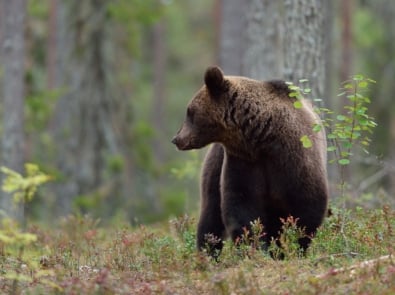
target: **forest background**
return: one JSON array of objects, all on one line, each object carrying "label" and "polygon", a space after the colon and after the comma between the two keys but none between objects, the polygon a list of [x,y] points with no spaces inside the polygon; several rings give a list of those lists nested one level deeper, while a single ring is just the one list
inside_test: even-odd
[{"label": "forest background", "polygon": [[[373,135],[369,155],[356,153],[346,175],[350,184],[349,206],[375,207],[394,202],[395,182],[395,56],[395,2],[387,0],[324,1],[321,18],[324,25],[310,45],[324,66],[318,70],[318,76],[291,75],[278,70],[279,60],[288,58],[269,47],[287,38],[288,15],[277,6],[272,19],[266,14],[277,1],[230,1],[124,0],[111,1],[47,0],[12,1],[14,8],[3,0],[0,4],[0,38],[3,52],[0,56],[1,139],[1,165],[23,173],[23,162],[37,163],[52,179],[24,209],[26,218],[47,222],[71,214],[88,214],[105,222],[128,221],[133,224],[160,221],[169,217],[197,211],[199,200],[198,184],[200,164],[205,151],[178,152],[170,141],[183,121],[187,103],[202,84],[203,73],[208,65],[219,64],[227,74],[248,76],[261,79],[284,78],[288,80],[309,79],[314,95],[322,99],[325,106],[338,111],[342,106],[337,95],[340,91],[341,83],[357,72],[377,81],[370,89],[371,104],[368,109],[378,124]],[[336,202],[338,181],[335,169],[330,168],[332,202]],[[2,193],[2,214],[10,213],[9,195]],[[8,41],[14,38],[19,50],[10,53]],[[295,41],[281,46],[291,48],[288,52],[297,51],[299,44]],[[260,44],[259,34],[268,34],[272,41]],[[259,63],[256,54],[266,55],[267,63]],[[301,35],[315,34],[301,29]]]}]

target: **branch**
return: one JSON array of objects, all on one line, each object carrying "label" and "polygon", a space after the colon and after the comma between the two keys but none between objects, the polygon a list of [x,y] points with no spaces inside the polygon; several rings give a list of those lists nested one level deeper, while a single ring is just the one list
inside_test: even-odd
[{"label": "branch", "polygon": [[315,276],[315,278],[319,279],[323,279],[328,277],[333,276],[347,272],[350,272],[350,276],[353,276],[357,270],[365,269],[374,267],[375,266],[379,263],[381,262],[392,261],[392,256],[391,254],[389,255],[382,256],[380,257],[375,259],[367,260],[361,262],[353,265],[349,267],[344,267],[332,269],[325,273]]}]

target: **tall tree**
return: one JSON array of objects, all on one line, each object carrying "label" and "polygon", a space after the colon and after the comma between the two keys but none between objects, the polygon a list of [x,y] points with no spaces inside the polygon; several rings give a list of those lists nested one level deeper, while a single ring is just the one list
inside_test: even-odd
[{"label": "tall tree", "polygon": [[153,60],[154,92],[152,120],[156,132],[153,147],[154,155],[158,163],[162,164],[164,160],[164,151],[162,142],[163,142],[162,136],[164,133],[164,112],[166,95],[165,91],[166,51],[166,41],[165,43],[166,25],[165,21],[162,17],[153,27],[153,39],[154,45]]},{"label": "tall tree", "polygon": [[[14,0],[12,1],[2,1],[3,16],[1,49],[2,57],[2,62],[4,71],[3,78],[3,105],[4,109],[3,116],[3,128],[1,158],[1,164],[18,172],[22,172],[24,160],[24,144],[25,140],[24,133],[24,71],[25,51],[24,34],[26,11],[26,0]],[[23,221],[23,205],[21,204],[14,206],[10,195],[3,192],[1,196],[1,209],[8,213],[12,217],[20,221]]]},{"label": "tall tree", "polygon": [[58,0],[52,0],[49,4],[48,30],[47,54],[46,67],[47,65],[47,85],[48,89],[53,89],[55,84],[55,80],[56,60],[57,44],[56,35],[57,29]]},{"label": "tall tree", "polygon": [[240,0],[221,0],[221,8],[219,28],[220,33],[219,36],[219,52],[218,56],[220,65],[226,74],[231,75],[240,75],[242,71],[242,65],[245,39],[245,35],[244,33],[246,25],[246,13],[250,0],[243,1],[243,5],[240,5]]},{"label": "tall tree", "polygon": [[283,45],[284,51],[284,67],[283,72],[285,79],[289,80],[296,83],[301,79],[307,78],[309,80],[313,98],[323,98],[325,82],[325,46],[324,31],[325,18],[324,13],[326,12],[324,0],[284,0],[284,41]]},{"label": "tall tree", "polygon": [[322,98],[324,94],[325,80],[325,50],[328,36],[324,39],[325,26],[329,24],[326,17],[327,7],[324,0],[284,0],[280,1],[258,0],[247,0],[241,6],[239,1],[223,0],[221,4],[220,39],[219,53],[220,57],[220,63],[226,74],[241,74],[259,79],[282,78],[297,83],[299,79],[306,78],[310,81],[313,96]]},{"label": "tall tree", "polygon": [[242,58],[242,74],[246,76],[261,80],[281,77],[282,66],[282,51],[281,36],[282,38],[279,5],[280,2],[267,0],[250,0],[250,4],[246,12],[246,28],[242,31],[245,31],[246,39],[244,43],[245,49]]},{"label": "tall tree", "polygon": [[123,110],[117,96],[117,90],[112,86],[111,75],[114,71],[110,59],[113,48],[109,42],[108,1],[98,0],[80,1],[74,0],[66,2],[62,1],[58,3],[60,18],[62,24],[58,26],[63,37],[64,47],[58,45],[60,61],[58,65],[64,73],[59,79],[58,86],[67,90],[59,100],[55,110],[52,129],[56,145],[58,158],[57,162],[58,168],[65,180],[64,182],[58,184],[56,192],[59,208],[62,214],[70,213],[73,199],[77,196],[100,195],[103,191],[106,196],[118,186],[111,182],[105,183],[106,170],[108,166],[108,159],[122,154],[120,143],[121,134],[116,123],[116,115],[122,117]]},{"label": "tall tree", "polygon": [[345,0],[341,2],[341,21],[342,25],[341,38],[341,58],[340,77],[341,81],[345,81],[349,78],[351,74],[352,64],[352,14],[354,10],[353,7],[353,0]]}]

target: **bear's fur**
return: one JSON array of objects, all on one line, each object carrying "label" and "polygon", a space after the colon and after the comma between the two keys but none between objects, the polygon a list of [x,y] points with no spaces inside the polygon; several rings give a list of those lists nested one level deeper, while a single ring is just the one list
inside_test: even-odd
[{"label": "bear's fur", "polygon": [[[297,218],[297,225],[305,230],[306,237],[299,240],[300,246],[306,251],[312,237],[322,222],[326,212],[328,195],[326,168],[326,141],[324,132],[315,133],[311,130],[315,123],[320,123],[319,119],[308,102],[302,99],[303,108],[297,109],[293,104],[296,98],[290,98],[288,85],[283,81],[258,81],[244,77],[224,76],[219,67],[209,67],[204,76],[205,84],[189,102],[185,121],[172,142],[181,150],[197,149],[213,143],[206,156],[202,170],[201,189],[201,210],[197,233],[197,248],[202,249],[212,242],[211,250],[222,249],[222,240],[229,234],[235,242],[244,233],[243,228],[250,228],[250,222],[259,218],[263,225],[265,234],[263,239],[267,247],[272,238],[277,239],[280,233],[282,224],[280,218],[285,219],[290,216]],[[304,148],[300,140],[303,135],[308,135],[313,144],[312,148]]]}]

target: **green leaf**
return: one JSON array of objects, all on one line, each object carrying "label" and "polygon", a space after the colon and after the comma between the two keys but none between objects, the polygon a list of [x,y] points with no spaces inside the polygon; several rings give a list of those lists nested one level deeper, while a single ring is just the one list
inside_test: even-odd
[{"label": "green leaf", "polygon": [[289,88],[289,89],[294,91],[298,91],[301,89],[299,87],[294,85],[291,85],[287,87]]},{"label": "green leaf", "polygon": [[343,151],[340,153],[341,157],[347,158],[352,155],[350,153],[346,151]]},{"label": "green leaf", "polygon": [[350,160],[348,159],[342,159],[338,160],[338,163],[341,165],[346,165],[350,164]]},{"label": "green leaf", "polygon": [[361,144],[364,146],[368,146],[371,144],[367,141],[365,140],[360,142],[362,143]]},{"label": "green leaf", "polygon": [[358,75],[354,75],[353,78],[354,81],[362,81],[364,79],[363,75],[357,74]]},{"label": "green leaf", "polygon": [[304,83],[310,81],[307,79],[300,79],[299,81],[300,83]]},{"label": "green leaf", "polygon": [[366,88],[368,86],[368,82],[366,81],[362,81],[358,83],[358,87],[362,88]]},{"label": "green leaf", "polygon": [[354,132],[352,135],[352,139],[355,140],[353,139],[358,139],[361,135],[361,133],[359,132]]},{"label": "green leaf", "polygon": [[314,124],[313,129],[313,131],[318,133],[319,132],[322,130],[322,125],[320,124]]},{"label": "green leaf", "polygon": [[337,150],[336,146],[330,146],[328,147],[327,148],[328,153],[329,152],[336,151]]},{"label": "green leaf", "polygon": [[51,177],[40,171],[38,166],[30,163],[25,164],[26,175],[25,177],[14,171],[10,169],[5,167],[1,167],[1,171],[7,176],[3,180],[2,189],[6,192],[12,193],[12,195],[14,202],[30,201],[37,190],[36,188],[52,179]]},{"label": "green leaf", "polygon": [[296,109],[301,109],[303,106],[302,102],[298,100],[293,103],[293,104]]},{"label": "green leaf", "polygon": [[372,79],[368,78],[366,80],[371,83],[376,83],[376,81]]},{"label": "green leaf", "polygon": [[329,139],[336,139],[337,137],[335,134],[331,133],[332,134],[328,134],[327,137]]},{"label": "green leaf", "polygon": [[357,109],[356,113],[357,115],[361,115],[361,116],[365,115],[365,113],[367,110],[367,108],[363,108],[365,107]]},{"label": "green leaf", "polygon": [[300,139],[300,141],[301,141],[304,148],[311,148],[312,146],[312,142],[308,136],[307,135],[303,135]]},{"label": "green leaf", "polygon": [[352,102],[356,101],[356,95],[352,94],[353,95],[348,95],[345,97],[351,101],[354,101]]},{"label": "green leaf", "polygon": [[303,92],[306,93],[310,93],[311,91],[311,89],[310,88],[307,88],[303,89]]},{"label": "green leaf", "polygon": [[346,89],[353,89],[354,88],[353,84],[349,83],[345,84],[343,87]]},{"label": "green leaf", "polygon": [[342,139],[348,139],[348,138],[347,134],[343,132],[339,132],[338,135],[339,138]]},{"label": "green leaf", "polygon": [[339,115],[336,117],[338,119],[336,120],[343,121],[347,118],[343,115]]}]

